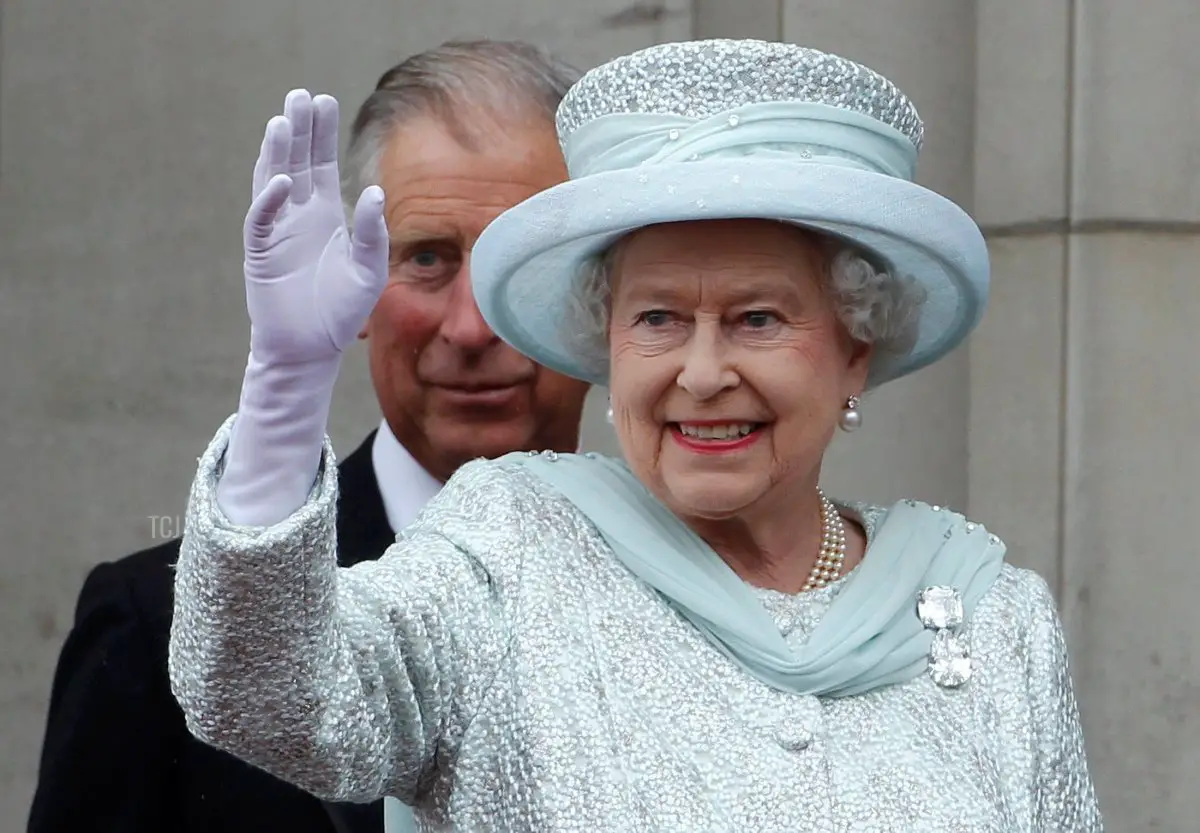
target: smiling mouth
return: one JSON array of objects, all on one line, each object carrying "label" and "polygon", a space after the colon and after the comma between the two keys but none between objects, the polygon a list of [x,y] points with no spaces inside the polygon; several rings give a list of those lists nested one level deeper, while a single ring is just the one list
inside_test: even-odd
[{"label": "smiling mouth", "polygon": [[753,434],[761,429],[765,423],[751,422],[730,422],[732,423],[712,424],[669,423],[670,428],[687,440],[699,442],[734,442],[739,441]]}]

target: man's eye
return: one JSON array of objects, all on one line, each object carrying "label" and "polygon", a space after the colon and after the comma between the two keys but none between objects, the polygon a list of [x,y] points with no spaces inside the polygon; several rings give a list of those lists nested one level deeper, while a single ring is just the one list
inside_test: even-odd
[{"label": "man's eye", "polygon": [[435,252],[426,250],[414,254],[411,261],[417,266],[421,268],[433,268],[437,266],[440,260],[440,256]]}]

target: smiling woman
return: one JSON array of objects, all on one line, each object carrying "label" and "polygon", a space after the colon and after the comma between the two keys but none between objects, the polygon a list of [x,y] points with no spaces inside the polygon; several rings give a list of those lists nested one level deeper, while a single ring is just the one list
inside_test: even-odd
[{"label": "smiling woman", "polygon": [[709,220],[652,226],[625,239],[613,264],[609,339],[610,387],[617,432],[632,472],[673,512],[695,524],[702,518],[705,537],[728,542],[738,537],[715,528],[721,520],[739,529],[753,523],[752,516],[768,513],[793,522],[773,525],[781,538],[754,542],[757,554],[720,552],[730,564],[747,565],[773,558],[782,562],[769,568],[783,589],[798,590],[818,554],[815,547],[802,556],[795,552],[796,537],[817,528],[798,519],[820,517],[820,499],[817,489],[820,461],[846,402],[864,391],[872,344],[850,337],[827,286],[828,260],[821,240],[796,228],[766,220]]},{"label": "smiling woman", "polygon": [[[911,181],[924,129],[912,103],[888,80],[857,63],[800,46],[752,41],[697,41],[652,47],[588,72],[563,100],[556,123],[571,177],[498,214],[475,241],[469,266],[481,319],[520,355],[569,377],[610,386],[616,431],[626,459],[535,451],[468,463],[379,562],[338,569],[332,536],[338,505],[330,444],[284,443],[245,460],[273,490],[319,456],[324,468],[299,511],[257,529],[228,522],[245,508],[221,486],[231,427],[224,425],[199,463],[178,570],[171,664],[174,689],[193,730],[207,741],[326,798],[364,801],[386,794],[407,801],[429,829],[564,831],[968,830],[992,833],[1095,833],[1101,830],[1055,603],[1040,577],[1004,563],[1003,541],[955,512],[909,500],[879,507],[828,498],[819,487],[822,458],[837,427],[855,427],[862,393],[936,361],[964,340],[982,315],[990,273],[983,235],[963,209]],[[306,321],[285,318],[280,343]]]}]

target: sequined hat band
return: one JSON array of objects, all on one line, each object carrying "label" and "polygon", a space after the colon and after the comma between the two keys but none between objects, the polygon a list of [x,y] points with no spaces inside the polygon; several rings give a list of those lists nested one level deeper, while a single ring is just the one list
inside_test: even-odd
[{"label": "sequined hat band", "polygon": [[852,111],[821,104],[797,102],[766,102],[747,105],[701,119],[669,114],[611,114],[593,120],[573,131],[563,148],[571,178],[638,166],[750,156],[786,163],[815,163],[848,166],[909,180],[913,179],[918,152],[902,133],[874,119]]},{"label": "sequined hat band", "polygon": [[923,124],[914,105],[890,80],[866,67],[844,58],[795,44],[749,40],[701,40],[657,45],[616,59],[586,73],[566,95],[557,112],[558,135],[564,147],[573,133],[590,122],[605,116],[636,113],[680,116],[695,121],[725,114],[751,103],[784,102],[819,104],[864,116],[887,126],[906,137],[917,151],[923,142]]}]

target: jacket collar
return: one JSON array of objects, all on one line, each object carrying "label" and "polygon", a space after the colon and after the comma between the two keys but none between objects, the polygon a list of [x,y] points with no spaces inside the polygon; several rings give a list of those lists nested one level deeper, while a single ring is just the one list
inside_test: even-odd
[{"label": "jacket collar", "polygon": [[338,555],[339,565],[349,567],[362,561],[377,559],[394,541],[395,535],[390,526],[372,463],[372,448],[377,431],[372,431],[358,447],[339,465],[339,492],[337,512]]}]

